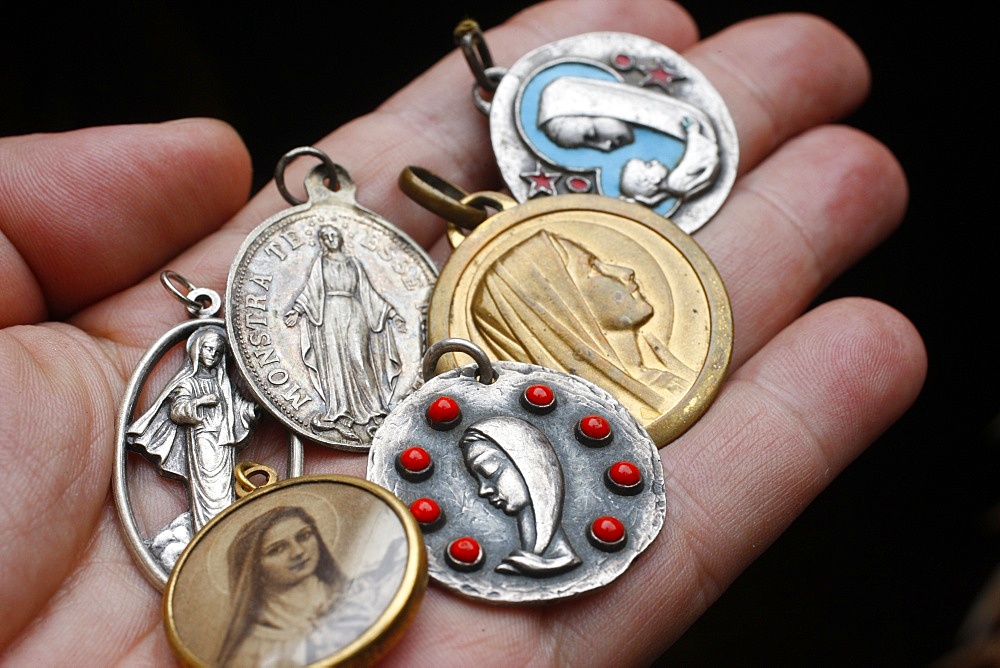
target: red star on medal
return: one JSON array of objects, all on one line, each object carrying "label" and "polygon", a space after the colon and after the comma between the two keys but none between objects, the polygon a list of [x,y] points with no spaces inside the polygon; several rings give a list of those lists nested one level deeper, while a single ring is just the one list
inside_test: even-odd
[{"label": "red star on medal", "polygon": [[646,76],[641,83],[644,86],[658,86],[668,92],[669,87],[673,82],[685,79],[676,71],[667,68],[662,62],[657,62],[654,66],[644,65],[640,67]]},{"label": "red star on medal", "polygon": [[520,174],[521,178],[528,182],[530,186],[528,196],[529,198],[544,194],[551,195],[556,195],[555,184],[562,175],[558,173],[549,173],[543,170],[542,165],[536,162],[536,169],[532,172],[525,172]]}]

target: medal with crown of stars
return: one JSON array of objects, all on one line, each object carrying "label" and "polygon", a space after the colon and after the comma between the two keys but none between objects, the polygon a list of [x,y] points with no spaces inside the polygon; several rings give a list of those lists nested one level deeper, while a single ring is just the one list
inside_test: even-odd
[{"label": "medal with crown of stars", "polygon": [[637,35],[614,32],[586,33],[549,43],[522,56],[508,70],[494,66],[482,32],[474,21],[463,21],[454,33],[476,79],[473,94],[475,105],[489,117],[491,140],[498,167],[515,200],[522,201],[565,193],[600,194],[637,202],[672,220],[686,232],[693,233],[712,218],[724,202],[735,180],[739,157],[735,125],[720,94],[700,71],[666,46]]}]

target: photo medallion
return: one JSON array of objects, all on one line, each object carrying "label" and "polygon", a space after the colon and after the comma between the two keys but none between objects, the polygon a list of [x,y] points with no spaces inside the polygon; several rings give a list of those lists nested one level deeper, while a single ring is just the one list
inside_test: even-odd
[{"label": "photo medallion", "polygon": [[188,666],[240,666],[371,665],[397,642],[417,612],[427,583],[426,557],[418,526],[408,509],[387,491],[360,478],[338,475],[304,476],[256,488],[208,524],[183,553],[167,585],[164,603],[166,633],[177,655]]}]

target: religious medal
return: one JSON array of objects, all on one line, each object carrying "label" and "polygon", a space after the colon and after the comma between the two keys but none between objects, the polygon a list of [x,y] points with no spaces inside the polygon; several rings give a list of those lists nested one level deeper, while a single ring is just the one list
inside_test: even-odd
[{"label": "religious medal", "polygon": [[610,32],[587,33],[549,43],[523,56],[508,70],[494,67],[482,33],[474,21],[464,21],[454,33],[478,82],[474,88],[475,105],[489,116],[491,140],[499,169],[513,196],[519,201],[560,193],[596,193],[637,202],[666,217],[690,234],[706,223],[722,205],[735,181],[739,149],[735,126],[721,96],[701,72],[668,47],[634,34]]},{"label": "religious medal", "polygon": [[[580,376],[611,392],[638,420],[660,447],[675,439],[702,415],[721,387],[730,359],[732,344],[732,316],[726,290],[713,264],[691,236],[643,205],[593,194],[559,195],[518,203],[499,193],[486,192],[467,195],[460,202],[472,210],[499,209],[465,236],[453,227],[449,236],[457,247],[443,268],[431,301],[428,332],[432,340],[456,337],[472,341],[492,358],[526,362]],[[458,188],[438,189],[439,179],[426,179],[424,170],[410,168],[400,176],[402,189],[430,209],[443,212],[437,200],[450,198]],[[444,365],[457,366],[452,356],[445,356]]]},{"label": "religious medal", "polygon": [[416,613],[426,587],[427,561],[419,527],[408,508],[385,490],[361,478],[339,475],[307,476],[260,486],[253,485],[252,466],[240,480],[250,486],[245,497],[217,516],[190,542],[167,583],[164,604],[166,634],[175,652],[187,666],[252,666],[371,665],[398,641]]},{"label": "religious medal", "polygon": [[[162,284],[185,304],[193,319],[175,326],[154,343],[140,361],[127,386],[118,419],[113,487],[114,497],[128,547],[149,580],[162,589],[177,558],[195,533],[237,499],[232,479],[239,452],[246,444],[260,413],[258,405],[244,395],[239,383],[229,377],[228,367],[230,361],[229,340],[222,320],[214,317],[222,302],[214,290],[198,288],[174,272],[166,271],[161,276]],[[187,509],[175,516],[167,510],[169,521],[153,536],[143,537],[126,470],[129,452],[138,453],[151,463],[160,476],[184,483],[187,489]],[[147,388],[147,382],[163,359],[183,341],[183,357],[164,386]],[[289,445],[288,471],[291,477],[302,473],[302,447],[296,438]],[[157,499],[147,487],[139,502],[149,516],[161,512],[164,499]],[[140,398],[147,396],[153,400],[137,414]],[[182,293],[174,283],[182,284],[188,292]]]},{"label": "religious medal", "polygon": [[[426,383],[394,409],[375,438],[369,456],[368,479],[390,490],[407,504],[423,530],[431,579],[456,594],[494,604],[528,604],[572,598],[614,581],[657,536],[664,522],[666,505],[662,466],[656,446],[629,412],[608,393],[584,379],[532,364],[491,360],[482,349],[458,338],[432,344],[425,356]],[[468,353],[476,362],[431,377],[441,356],[447,351]]]},{"label": "religious medal", "polygon": [[[293,432],[321,444],[345,451],[367,451],[374,433],[392,407],[414,387],[426,338],[426,309],[437,271],[429,256],[405,233],[355,201],[355,185],[345,170],[315,148],[294,149],[282,158],[276,171],[276,185],[293,207],[264,220],[244,241],[230,271],[227,288],[227,324],[232,337],[235,358],[256,399]],[[285,188],[284,167],[300,155],[311,155],[322,160],[304,180],[309,201],[298,200]]]}]

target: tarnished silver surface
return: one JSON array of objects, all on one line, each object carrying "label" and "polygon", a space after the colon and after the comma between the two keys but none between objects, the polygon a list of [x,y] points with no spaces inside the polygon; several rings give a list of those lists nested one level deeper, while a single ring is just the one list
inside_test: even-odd
[{"label": "tarnished silver surface", "polygon": [[[497,604],[526,604],[570,598],[604,586],[619,576],[659,533],[666,514],[662,467],[657,449],[636,420],[608,393],[580,378],[529,364],[495,361],[496,381],[486,385],[478,379],[479,365],[469,364],[432,378],[393,411],[377,434],[369,454],[368,479],[391,490],[418,515],[418,505],[429,499],[442,511],[435,521],[422,518],[431,579],[460,595]],[[594,521],[607,515],[619,519],[626,532],[622,546],[600,548],[587,536]],[[582,418],[596,414],[608,420],[613,438],[606,445],[586,443],[575,434]],[[453,399],[461,409],[460,421],[449,427],[433,426],[427,415],[428,406],[443,396]],[[630,462],[641,474],[641,483],[633,490],[616,489],[604,480],[613,463]],[[529,410],[520,398],[527,387],[541,384],[549,388],[556,398],[554,407]],[[480,562],[458,563],[448,553],[451,543],[469,537],[482,549]],[[429,456],[430,466],[423,472],[408,471],[399,458],[416,446]]]},{"label": "tarnished silver surface", "polygon": [[287,427],[307,439],[342,450],[366,452],[373,434],[391,408],[412,390],[418,378],[426,334],[426,309],[438,271],[426,253],[403,232],[355,201],[355,185],[345,170],[327,160],[305,178],[308,201],[268,218],[246,238],[236,257],[227,282],[227,321],[238,365],[256,398]]},{"label": "tarnished silver surface", "polygon": [[578,35],[547,44],[523,56],[503,74],[489,107],[491,139],[498,166],[516,200],[560,193],[595,193],[637,201],[670,218],[687,233],[695,232],[717,212],[729,193],[736,176],[739,149],[735,126],[722,98],[704,75],[671,49],[648,39],[627,33],[601,32]]},{"label": "tarnished silver surface", "polygon": [[[155,586],[162,589],[176,560],[198,529],[237,498],[232,483],[232,470],[259,409],[240,395],[235,383],[229,381],[226,367],[227,349],[222,319],[201,317],[175,326],[156,341],[139,362],[127,386],[118,418],[115,461],[112,484],[115,502],[127,545],[146,576]],[[134,508],[127,467],[129,450],[140,454],[151,462],[161,476],[186,484],[189,508],[152,536],[143,536]],[[160,361],[176,346],[187,340],[185,362],[165,387],[147,390],[155,399],[142,415],[135,414],[147,382]],[[290,477],[302,475],[302,443],[293,437],[289,444],[288,473]],[[204,344],[214,344],[221,340],[223,345],[210,352]],[[198,396],[190,389],[199,387],[212,389]],[[198,372],[207,366],[219,372],[206,375]]]}]

